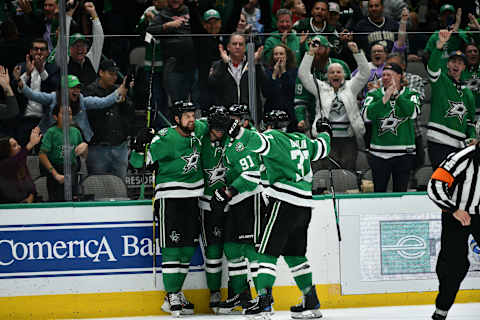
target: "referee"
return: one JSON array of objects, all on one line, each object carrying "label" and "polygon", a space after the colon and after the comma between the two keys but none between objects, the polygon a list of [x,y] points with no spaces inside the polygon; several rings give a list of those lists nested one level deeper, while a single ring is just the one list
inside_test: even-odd
[{"label": "referee", "polygon": [[[436,310],[432,316],[433,320],[441,320],[446,319],[447,313],[453,304],[461,283],[467,274],[470,264],[468,258],[468,238],[471,233],[476,242],[480,244],[480,141],[472,145],[448,156],[434,172],[428,185],[428,195],[442,210],[441,249],[437,260],[436,271],[439,282],[439,292],[436,299]],[[477,138],[480,132],[480,123],[476,123]]]}]

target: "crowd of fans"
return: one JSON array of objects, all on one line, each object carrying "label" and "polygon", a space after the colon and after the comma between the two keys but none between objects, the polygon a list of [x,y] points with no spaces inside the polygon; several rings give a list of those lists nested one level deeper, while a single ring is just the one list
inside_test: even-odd
[{"label": "crowd of fans", "polygon": [[[449,153],[465,146],[474,138],[474,122],[480,113],[478,82],[479,76],[480,6],[477,1],[371,0],[341,0],[328,2],[324,0],[205,0],[67,1],[66,15],[68,43],[68,96],[72,120],[71,147],[64,149],[58,111],[61,104],[59,64],[56,58],[59,20],[57,0],[0,0],[0,135],[0,203],[35,201],[35,190],[25,163],[26,154],[38,154],[43,175],[47,176],[52,201],[64,199],[59,195],[64,176],[63,159],[64,150],[72,150],[72,172],[78,170],[78,156],[86,157],[87,174],[112,174],[125,179],[128,171],[129,137],[136,135],[135,112],[151,108],[151,124],[157,130],[169,125],[169,107],[177,100],[192,101],[200,113],[215,105],[249,104],[249,96],[256,95],[256,119],[274,109],[284,110],[290,117],[289,130],[315,135],[315,122],[327,118],[333,127],[332,156],[345,170],[358,170],[357,155],[366,151],[376,191],[386,191],[388,179],[393,175],[393,191],[406,191],[411,174],[423,164],[425,143],[434,167]],[[418,121],[426,98],[425,88],[431,80],[432,110],[428,123]],[[128,53],[138,47],[146,47],[142,68],[132,68]],[[458,100],[444,93],[438,79],[445,76],[457,88]],[[407,72],[409,63],[424,64],[430,78]],[[250,92],[248,70],[255,67],[256,92]],[[254,62],[247,59],[247,45],[252,40],[254,47]],[[314,170],[331,168],[330,162],[324,160],[314,164]],[[447,115],[439,115],[440,104]]]}]

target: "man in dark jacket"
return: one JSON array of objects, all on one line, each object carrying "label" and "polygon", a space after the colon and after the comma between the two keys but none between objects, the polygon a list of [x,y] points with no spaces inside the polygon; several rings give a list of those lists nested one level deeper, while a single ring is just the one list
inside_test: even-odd
[{"label": "man in dark jacket", "polygon": [[193,91],[197,71],[195,51],[192,37],[187,35],[191,34],[190,13],[188,7],[184,5],[183,0],[168,0],[168,6],[160,11],[147,29],[147,32],[154,35],[170,35],[162,40],[162,47],[164,50],[164,69],[166,90],[172,101],[187,100],[191,94],[193,100],[197,100],[197,93]]},{"label": "man in dark jacket", "polygon": [[[127,173],[128,161],[128,153],[127,138],[131,133],[134,115],[134,108],[128,97],[124,100],[104,109],[93,109],[87,111],[89,122],[94,134],[89,144],[89,152],[87,162],[87,169],[89,174],[112,174],[120,177],[124,179]],[[109,95],[119,87],[116,84],[118,68],[113,60],[104,60],[99,67],[99,71],[97,80],[86,87],[83,93],[87,96],[95,96],[104,97]]]},{"label": "man in dark jacket", "polygon": [[[238,33],[233,33],[230,38],[227,48],[228,52],[224,50],[223,46],[219,44],[219,51],[222,59],[214,63],[209,76],[209,83],[215,96],[215,104],[220,105],[229,106],[233,104],[249,104],[248,65],[245,54],[246,48],[246,42],[244,36]],[[257,111],[262,110],[260,95],[260,89],[262,88],[265,76],[264,70],[260,63],[263,50],[263,46],[260,46],[255,53],[255,63],[256,79]]]}]

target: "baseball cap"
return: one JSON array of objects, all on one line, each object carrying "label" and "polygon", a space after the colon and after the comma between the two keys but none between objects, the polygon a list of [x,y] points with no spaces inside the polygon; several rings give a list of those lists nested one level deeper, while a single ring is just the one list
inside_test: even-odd
[{"label": "baseball cap", "polygon": [[443,12],[448,10],[454,13],[455,13],[455,9],[453,5],[449,4],[445,4],[441,6],[440,10],[440,14],[444,13]]},{"label": "baseball cap", "polygon": [[394,63],[390,63],[386,65],[385,64],[383,71],[388,70],[390,70],[399,74],[403,74],[403,70],[398,64]]},{"label": "baseball cap", "polygon": [[466,56],[462,51],[458,50],[456,51],[454,51],[449,54],[448,60],[449,60],[455,57],[459,57],[463,59],[464,62],[467,66],[467,60]]},{"label": "baseball cap", "polygon": [[69,45],[71,46],[77,42],[80,41],[86,42],[84,43],[89,44],[89,42],[84,35],[83,35],[79,33],[74,33],[76,34],[71,35],[69,41]]},{"label": "baseball cap", "polygon": [[203,18],[204,21],[208,21],[213,18],[217,19],[221,19],[221,17],[218,11],[214,9],[209,9],[204,13]]},{"label": "baseball cap", "polygon": [[73,75],[68,75],[68,88],[73,88],[77,86],[81,85],[81,83],[78,78],[77,76]]},{"label": "baseball cap", "polygon": [[117,72],[119,69],[115,62],[113,60],[107,59],[100,63],[99,70]]},{"label": "baseball cap", "polygon": [[328,5],[328,11],[331,12],[335,12],[340,13],[340,8],[338,3],[334,2],[329,2]]},{"label": "baseball cap", "polygon": [[317,35],[313,37],[311,41],[319,41],[320,43],[320,45],[327,47],[332,47],[328,40],[325,36],[319,35]]}]

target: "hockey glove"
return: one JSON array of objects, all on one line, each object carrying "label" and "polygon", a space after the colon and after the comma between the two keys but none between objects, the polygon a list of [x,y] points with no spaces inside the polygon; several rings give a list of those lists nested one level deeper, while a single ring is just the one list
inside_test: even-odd
[{"label": "hockey glove", "polygon": [[134,143],[134,150],[138,152],[144,152],[145,150],[145,146],[150,143],[155,135],[155,130],[152,128],[142,128],[137,134]]},{"label": "hockey glove", "polygon": [[232,119],[228,127],[228,135],[233,138],[236,138],[239,133],[241,127],[241,123],[240,120],[234,120]]},{"label": "hockey glove", "polygon": [[226,206],[233,196],[238,193],[236,189],[234,188],[227,189],[226,187],[222,187],[215,190],[214,194],[211,199],[210,204],[210,205],[212,212],[217,213],[223,213]]},{"label": "hockey glove", "polygon": [[331,138],[332,136],[332,129],[329,120],[326,118],[320,118],[322,119],[318,119],[315,125],[316,125],[317,135],[323,132],[328,133]]}]

